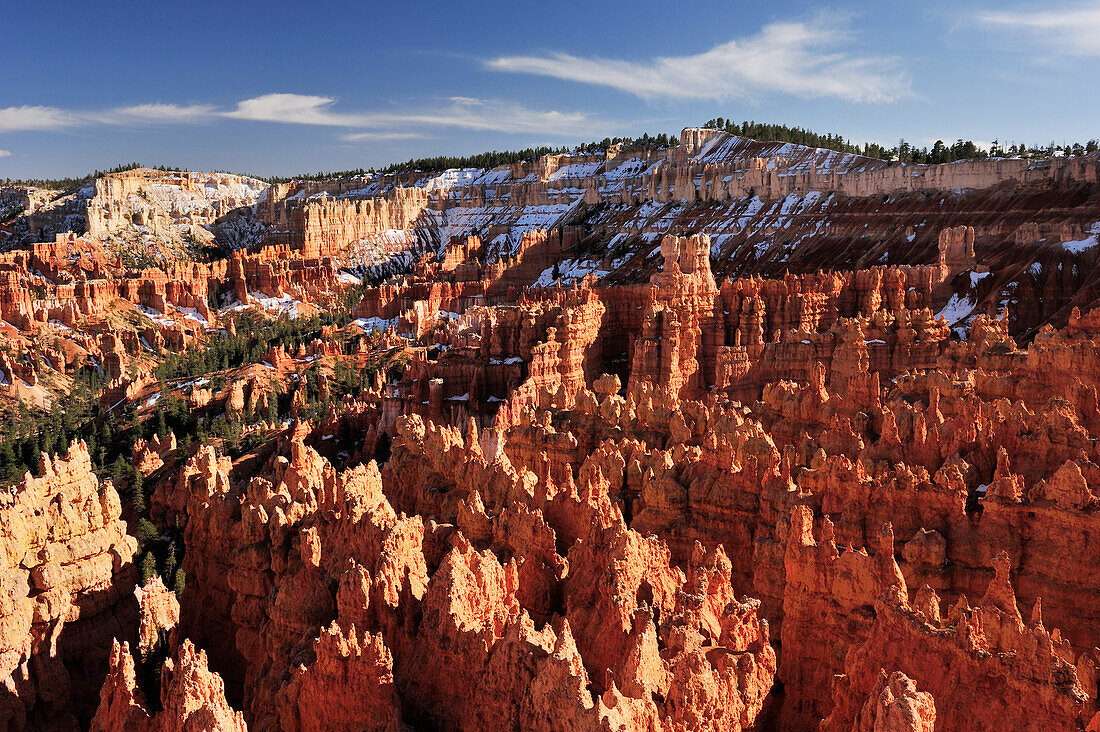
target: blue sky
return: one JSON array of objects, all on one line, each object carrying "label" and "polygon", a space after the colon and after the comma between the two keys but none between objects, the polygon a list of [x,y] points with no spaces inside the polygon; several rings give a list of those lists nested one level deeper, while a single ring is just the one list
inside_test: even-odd
[{"label": "blue sky", "polygon": [[77,175],[129,161],[270,175],[367,167],[416,157],[543,145],[567,145],[612,136],[678,131],[717,116],[786,123],[892,145],[901,137],[924,146],[938,138],[1062,143],[1100,137],[1100,0],[1045,3],[881,2],[536,2],[234,2],[140,3],[135,0],[69,3],[35,0],[5,7],[5,36],[0,51],[0,178]]}]

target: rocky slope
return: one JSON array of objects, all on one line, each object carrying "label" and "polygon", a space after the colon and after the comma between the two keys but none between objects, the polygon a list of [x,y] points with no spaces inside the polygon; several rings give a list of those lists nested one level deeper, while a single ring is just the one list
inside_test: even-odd
[{"label": "rocky slope", "polygon": [[[125,510],[103,463],[78,444],[12,489],[0,519],[5,545],[5,710],[10,728],[197,729],[948,730],[1097,729],[1100,567],[1091,548],[1100,538],[1100,309],[1096,309],[1097,157],[911,166],[688,129],[675,149],[613,148],[604,155],[552,156],[503,168],[279,184],[254,197],[223,180],[201,205],[138,209],[126,185],[155,185],[149,171],[97,185],[95,230],[17,249],[0,258],[0,306],[13,348],[0,359],[9,399],[64,397],[64,383],[93,359],[109,377],[92,420],[110,423],[123,452]],[[228,259],[127,269],[112,248],[117,226],[206,226],[229,210],[245,209],[267,232]],[[171,543],[172,573],[148,558]],[[190,195],[211,182],[199,174],[177,184]],[[147,564],[176,582],[137,581]]]}]

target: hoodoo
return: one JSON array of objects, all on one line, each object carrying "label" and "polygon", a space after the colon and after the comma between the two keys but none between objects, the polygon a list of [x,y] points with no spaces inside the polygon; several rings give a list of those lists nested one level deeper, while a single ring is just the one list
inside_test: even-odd
[{"label": "hoodoo", "polygon": [[[699,128],[564,148],[425,159],[375,170],[273,179],[129,165],[78,180],[0,182],[0,730],[543,730],[651,732],[1100,730],[1100,153],[1095,145],[855,145],[837,135],[719,118]],[[215,143],[215,125],[300,125],[341,135],[340,156],[369,140],[402,152],[428,129],[580,128],[574,116],[459,95],[430,112],[344,112],[335,98],[272,92],[231,106],[150,104],[78,112],[31,104],[0,109],[0,136],[12,130],[79,131],[192,123]],[[712,101],[758,88],[775,65],[790,87],[828,96],[877,65],[841,49],[820,57],[810,78],[791,70],[831,44],[828,33],[784,23],[695,57],[662,57],[649,64],[559,54],[488,59],[480,69],[571,78],[605,70],[616,90]],[[904,77],[843,93],[844,102],[874,103]],[[194,51],[195,75],[211,75]]]}]

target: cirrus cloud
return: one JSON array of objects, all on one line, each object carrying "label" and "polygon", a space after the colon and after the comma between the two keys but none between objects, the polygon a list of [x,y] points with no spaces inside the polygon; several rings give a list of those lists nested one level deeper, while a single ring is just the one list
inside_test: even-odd
[{"label": "cirrus cloud", "polygon": [[534,109],[515,102],[455,96],[445,101],[420,108],[381,112],[342,112],[334,109],[337,100],[333,97],[279,93],[242,100],[233,111],[224,112],[223,116],[238,119],[279,123],[342,127],[369,131],[349,133],[342,138],[349,141],[372,139],[402,139],[418,133],[409,132],[408,127],[448,127],[482,131],[527,132],[570,136],[593,133],[601,123],[584,113]]},{"label": "cirrus cloud", "polygon": [[491,70],[540,75],[617,89],[650,101],[655,98],[722,100],[750,97],[759,93],[778,92],[801,97],[831,97],[853,102],[889,102],[913,96],[910,82],[896,59],[852,54],[845,50],[853,34],[822,19],[813,23],[783,22],[765,25],[757,34],[719,44],[704,52],[682,56],[664,56],[642,61],[579,56],[558,52],[535,56],[503,56],[484,62]]},{"label": "cirrus cloud", "polygon": [[366,132],[349,133],[341,136],[341,139],[346,142],[379,141],[390,141],[416,139],[423,139],[427,136],[421,133],[413,132],[387,131],[368,131]]},{"label": "cirrus cloud", "polygon": [[46,106],[25,106],[0,108],[0,132],[35,131],[54,131],[97,125],[136,127],[151,125],[192,124],[226,118],[254,122],[345,128],[344,141],[395,140],[425,137],[420,130],[427,128],[455,128],[480,131],[535,133],[550,136],[572,136],[595,134],[605,123],[584,113],[531,108],[517,102],[457,96],[412,108],[382,111],[344,111],[337,109],[336,97],[287,93],[273,93],[241,100],[232,109],[218,108],[209,104],[187,104],[148,103],[97,110],[70,110]]},{"label": "cirrus cloud", "polygon": [[1100,2],[1094,2],[1071,8],[1047,8],[1037,11],[1008,11],[1000,10],[980,12],[976,15],[978,21],[990,27],[1026,35],[1055,53],[1079,56],[1100,56]]},{"label": "cirrus cloud", "polygon": [[223,113],[224,116],[243,120],[326,126],[348,126],[352,127],[361,125],[361,115],[336,113],[331,108],[337,99],[330,97],[284,93],[272,93],[244,100],[238,103],[235,110]]},{"label": "cirrus cloud", "polygon": [[147,124],[167,124],[194,123],[209,120],[215,108],[207,104],[183,105],[154,103],[119,107],[103,110],[69,110],[47,106],[24,106],[0,108],[0,132],[35,131],[51,131],[97,124],[128,126]]},{"label": "cirrus cloud", "polygon": [[157,103],[149,103],[115,108],[109,111],[106,118],[108,123],[121,125],[129,123],[141,124],[176,123],[195,123],[209,120],[215,112],[215,107],[207,104],[198,104],[184,105]]},{"label": "cirrus cloud", "polygon": [[54,130],[76,125],[80,123],[79,117],[73,113],[62,109],[46,106],[25,106],[0,108],[0,132],[24,131],[33,130]]},{"label": "cirrus cloud", "polygon": [[0,149],[0,158],[5,157],[10,157],[12,154],[12,152],[8,150]]}]

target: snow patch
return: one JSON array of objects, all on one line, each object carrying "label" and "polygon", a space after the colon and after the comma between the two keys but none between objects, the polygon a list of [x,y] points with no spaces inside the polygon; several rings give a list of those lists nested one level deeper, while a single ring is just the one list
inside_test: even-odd
[{"label": "snow patch", "polygon": [[358,318],[352,322],[367,331],[375,330],[384,331],[390,328],[396,329],[399,318],[383,319],[375,316],[368,318]]},{"label": "snow patch", "polygon": [[971,288],[975,287],[977,283],[988,277],[993,273],[989,272],[980,273],[971,271],[969,275],[971,283]]},{"label": "snow patch", "polygon": [[1095,247],[1100,243],[1100,234],[1095,233],[1084,239],[1067,241],[1062,242],[1061,245],[1066,251],[1076,254]]},{"label": "snow patch", "polygon": [[268,296],[261,292],[255,291],[249,293],[249,297],[250,301],[254,301],[258,304],[266,311],[273,311],[280,315],[285,315],[290,319],[295,319],[299,316],[298,307],[303,304],[287,294],[277,297]]},{"label": "snow patch", "polygon": [[963,295],[953,294],[947,304],[936,315],[937,319],[942,316],[950,325],[964,319],[971,314],[976,306],[976,302],[972,301],[969,295]]},{"label": "snow patch", "polygon": [[599,269],[599,263],[586,260],[565,259],[558,264],[557,269],[559,277],[555,278],[555,267],[545,268],[533,284],[534,287],[551,287],[558,281],[563,285],[567,285],[592,273],[597,279],[610,274],[609,270]]}]

